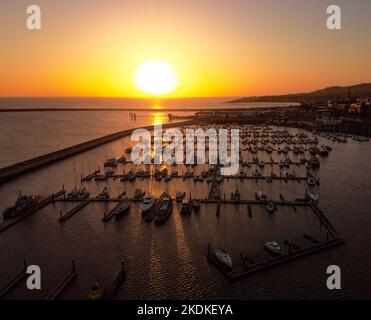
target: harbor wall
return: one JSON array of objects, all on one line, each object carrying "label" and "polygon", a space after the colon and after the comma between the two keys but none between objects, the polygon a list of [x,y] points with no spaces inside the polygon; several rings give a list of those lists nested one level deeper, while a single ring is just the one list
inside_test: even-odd
[{"label": "harbor wall", "polygon": [[[34,170],[71,156],[113,141],[131,134],[136,128],[132,128],[114,133],[69,147],[50,153],[24,161],[18,163],[4,168],[0,169],[0,185],[16,177],[29,171]],[[177,127],[195,124],[197,121],[193,120],[180,122],[164,124],[161,126],[164,128],[168,128]],[[143,129],[152,130],[154,126],[148,126],[142,127]]]}]

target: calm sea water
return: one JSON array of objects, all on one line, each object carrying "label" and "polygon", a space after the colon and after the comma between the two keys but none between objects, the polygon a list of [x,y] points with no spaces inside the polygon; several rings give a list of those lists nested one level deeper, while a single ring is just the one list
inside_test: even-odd
[{"label": "calm sea water", "polygon": [[[261,247],[265,240],[289,238],[302,246],[309,245],[301,238],[304,231],[324,240],[325,233],[312,213],[304,208],[296,212],[288,208],[281,208],[272,216],[267,215],[264,208],[253,206],[253,216],[249,219],[245,206],[224,206],[219,217],[215,215],[216,209],[214,205],[203,206],[199,214],[183,217],[176,205],[171,217],[163,227],[145,223],[141,218],[139,206],[133,205],[129,214],[118,221],[113,220],[106,224],[100,222],[104,211],[108,211],[114,204],[95,203],[87,206],[64,224],[57,222],[60,210],[66,212],[76,204],[69,203],[51,205],[0,234],[0,286],[22,267],[22,259],[27,258],[28,262],[40,265],[43,271],[43,291],[29,292],[22,282],[6,297],[35,299],[44,297],[69,269],[71,259],[75,259],[78,272],[77,280],[62,294],[61,298],[85,298],[90,284],[94,279],[106,284],[110,277],[120,266],[120,261],[124,258],[128,275],[116,298],[121,299],[171,298],[188,299],[296,299],[371,298],[369,287],[371,283],[371,252],[369,245],[371,239],[370,198],[371,176],[368,163],[371,156],[371,143],[362,143],[350,140],[347,144],[336,143],[321,137],[321,142],[331,146],[333,150],[329,157],[322,161],[320,171],[320,207],[338,229],[346,241],[346,245],[332,249],[232,282],[227,279],[206,260],[207,242],[215,243],[226,248],[238,266],[240,252],[244,251],[256,259],[267,258]],[[0,211],[11,204],[19,190],[26,193],[47,195],[60,189],[63,183],[70,190],[80,174],[90,172],[107,158],[121,156],[124,148],[130,144],[127,137],[64,160],[23,176],[0,187]],[[151,192],[158,197],[165,189],[173,196],[179,190],[192,191],[193,197],[205,197],[209,192],[207,184],[180,180],[169,183],[147,180],[124,184],[117,180],[109,182],[112,196],[126,189],[130,196],[136,187]],[[282,192],[287,200],[302,197],[306,188],[305,184],[277,182],[273,184],[225,180],[221,191],[228,196],[237,186],[243,198],[253,198],[255,192],[262,188],[275,200]],[[326,289],[326,267],[337,263],[342,269],[342,290],[334,292]],[[99,193],[106,183],[92,181],[86,184],[93,196]],[[94,136],[96,126],[84,127],[82,136],[71,144]],[[26,138],[26,132],[12,138],[15,143],[8,151],[13,152]],[[300,175],[306,174],[303,169],[292,167],[290,171]],[[97,116],[91,123],[95,123],[98,129],[103,116]],[[47,130],[40,138],[39,144],[49,138]],[[99,133],[112,132],[108,122],[107,127]],[[25,127],[19,121],[13,130]],[[272,156],[277,160],[282,156],[274,152]],[[48,147],[55,150],[55,144],[48,142]],[[2,131],[1,141],[8,136]],[[200,172],[203,168],[198,166],[195,171]],[[270,168],[266,168],[265,173],[270,174]],[[49,128],[53,128],[53,122],[49,122]],[[86,132],[93,132],[91,136],[86,136]],[[36,153],[40,147],[33,146]],[[248,160],[251,155],[243,154]],[[125,129],[118,124],[117,129]],[[114,113],[111,120],[118,116]],[[179,172],[185,168],[178,167]]]}]

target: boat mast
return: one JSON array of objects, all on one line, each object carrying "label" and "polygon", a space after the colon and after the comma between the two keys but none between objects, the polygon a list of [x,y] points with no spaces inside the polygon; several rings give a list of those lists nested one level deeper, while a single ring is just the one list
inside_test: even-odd
[{"label": "boat mast", "polygon": [[77,183],[75,169],[75,159],[73,159],[73,173],[74,177],[75,189],[77,189]]}]

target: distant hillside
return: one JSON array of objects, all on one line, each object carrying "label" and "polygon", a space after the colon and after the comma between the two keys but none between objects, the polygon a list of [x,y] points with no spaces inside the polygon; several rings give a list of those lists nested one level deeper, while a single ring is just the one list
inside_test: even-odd
[{"label": "distant hillside", "polygon": [[341,99],[346,99],[349,91],[350,97],[371,97],[371,83],[366,83],[350,86],[344,87],[338,86],[330,87],[323,89],[307,93],[302,93],[282,95],[264,96],[257,96],[240,98],[235,100],[227,101],[231,103],[252,102],[316,102],[325,101],[329,99],[332,99],[337,96]]}]

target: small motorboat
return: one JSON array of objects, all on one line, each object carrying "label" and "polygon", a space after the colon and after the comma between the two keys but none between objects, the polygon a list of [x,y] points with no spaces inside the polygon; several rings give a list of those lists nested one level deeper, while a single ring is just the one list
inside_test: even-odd
[{"label": "small motorboat", "polygon": [[232,193],[232,200],[237,201],[241,200],[240,199],[240,194],[238,190],[237,189],[235,193]]},{"label": "small motorboat", "polygon": [[75,199],[77,195],[77,189],[75,188],[73,189],[69,192],[66,194],[66,198],[69,200]]},{"label": "small motorboat", "polygon": [[192,210],[192,201],[189,199],[186,198],[182,200],[181,213],[182,214],[191,214]]},{"label": "small motorboat", "polygon": [[269,241],[264,244],[264,248],[272,254],[275,255],[282,255],[283,253],[283,251],[280,246],[276,241]]},{"label": "small motorboat", "polygon": [[269,200],[268,196],[264,193],[265,192],[261,190],[261,192],[260,190],[257,196],[257,199],[261,201],[267,201]]},{"label": "small motorboat", "polygon": [[89,197],[90,194],[85,187],[83,188],[79,188],[81,189],[77,190],[76,199],[79,200],[83,200]]},{"label": "small motorboat", "polygon": [[180,192],[176,192],[176,202],[181,203],[184,198],[186,194],[184,193],[186,192],[182,192],[178,191]]},{"label": "small motorboat", "polygon": [[317,203],[319,200],[319,195],[316,193],[306,192],[305,196],[306,198],[307,199],[314,202],[315,203]]},{"label": "small motorboat", "polygon": [[156,202],[155,198],[153,196],[149,195],[146,197],[145,197],[141,205],[141,207],[142,215],[146,215],[154,206]]},{"label": "small motorboat", "polygon": [[109,158],[111,159],[107,159],[104,163],[104,166],[107,167],[116,167],[118,163],[116,159],[114,158]]},{"label": "small motorboat", "polygon": [[135,171],[130,170],[127,175],[128,181],[132,181],[135,180],[136,176],[137,175],[133,172]]},{"label": "small motorboat", "polygon": [[157,208],[156,207],[156,212],[155,223],[158,224],[162,224],[170,217],[173,207],[173,202],[171,198],[167,192],[164,192],[161,197],[160,202]]},{"label": "small motorboat", "polygon": [[98,199],[108,199],[109,197],[109,188],[107,187],[105,187],[102,192],[98,195]]},{"label": "small motorboat", "polygon": [[88,295],[89,300],[101,300],[103,297],[103,290],[100,284],[96,281],[94,281],[91,285],[89,294]]},{"label": "small motorboat", "polygon": [[124,155],[120,157],[117,161],[119,163],[125,164],[126,162],[126,158]]},{"label": "small motorboat", "polygon": [[214,199],[215,199],[219,200],[221,197],[220,190],[216,189],[214,192]]},{"label": "small motorboat", "polygon": [[275,206],[273,202],[271,201],[269,201],[266,205],[266,209],[269,213],[273,213],[275,210]]},{"label": "small motorboat", "polygon": [[220,248],[209,245],[209,254],[217,264],[223,269],[224,269],[228,271],[232,271],[232,269],[233,265],[232,260],[228,253],[224,250]]},{"label": "small motorboat", "polygon": [[309,177],[307,181],[308,185],[311,187],[317,186],[316,185],[316,181],[313,177]]},{"label": "small motorboat", "polygon": [[105,172],[105,176],[107,177],[111,177],[115,174],[115,170],[110,167],[106,167]]},{"label": "small motorboat", "polygon": [[193,208],[195,212],[198,212],[199,211],[201,206],[201,202],[198,200],[194,200],[193,203]]}]

